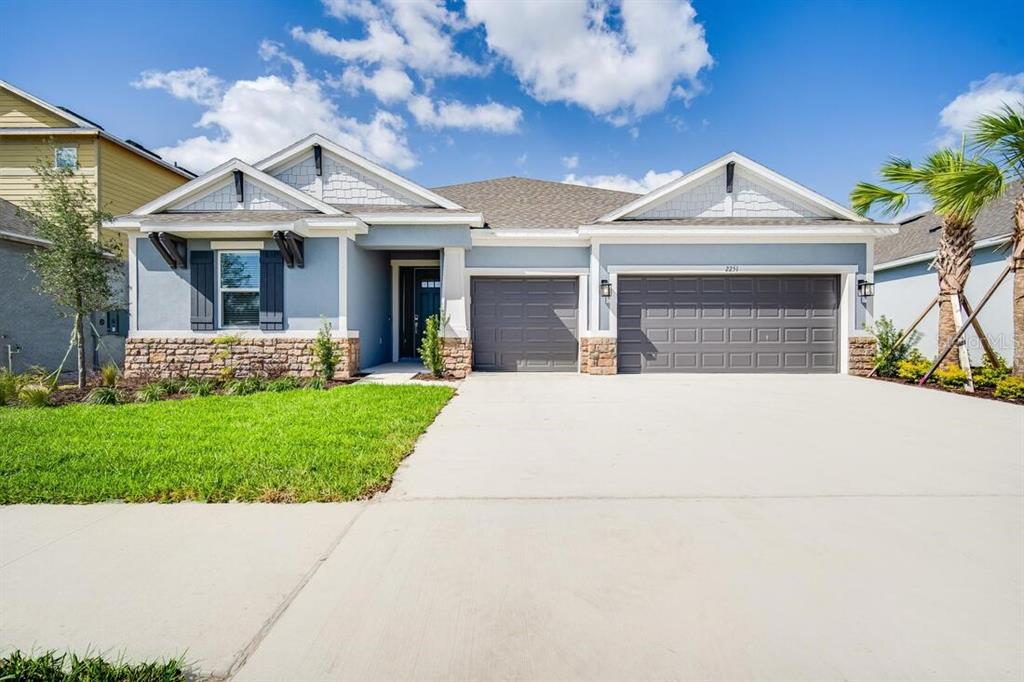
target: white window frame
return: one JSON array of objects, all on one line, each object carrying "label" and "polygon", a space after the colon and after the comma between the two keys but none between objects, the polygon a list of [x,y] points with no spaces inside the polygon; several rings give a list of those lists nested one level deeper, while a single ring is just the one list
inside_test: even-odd
[{"label": "white window frame", "polygon": [[[61,168],[68,167],[76,171],[79,167],[78,160],[78,145],[73,144],[69,145],[60,145],[54,148],[54,168]],[[72,150],[74,154],[74,162],[72,166],[61,166],[59,162],[59,154],[62,150],[66,150],[68,149]]]},{"label": "white window frame", "polygon": [[243,250],[222,250],[214,251],[217,255],[215,272],[217,293],[217,329],[246,330],[259,329],[259,320],[252,326],[244,326],[234,325],[227,328],[224,324],[223,313],[224,313],[223,292],[232,293],[236,292],[249,293],[255,292],[259,297],[261,293],[259,284],[255,287],[222,287],[221,268],[222,256],[226,254],[256,254],[259,260],[260,250],[245,249]]}]

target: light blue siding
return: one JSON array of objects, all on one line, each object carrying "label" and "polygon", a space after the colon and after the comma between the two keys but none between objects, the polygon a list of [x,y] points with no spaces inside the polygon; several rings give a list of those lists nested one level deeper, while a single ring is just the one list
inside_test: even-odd
[{"label": "light blue siding", "polygon": [[338,282],[339,264],[338,238],[313,238],[304,240],[304,268],[284,268],[284,312],[287,330],[314,330],[319,328],[321,316],[329,320],[337,329],[339,290]]},{"label": "light blue siding", "polygon": [[446,247],[471,248],[470,228],[466,226],[374,226],[369,229],[368,233],[356,236],[356,244],[365,249],[434,249]]},{"label": "light blue siding", "polygon": [[589,267],[590,248],[586,247],[549,247],[477,246],[466,252],[466,267],[566,267],[585,268]]},{"label": "light blue siding", "polygon": [[[608,266],[725,266],[730,265],[795,266],[828,265],[857,267],[860,274],[866,272],[866,246],[862,243],[829,243],[819,244],[605,244],[600,247],[600,279],[608,279]],[[602,298],[600,308],[600,329],[607,330],[609,326],[610,300]],[[858,326],[862,325],[866,314],[864,303],[858,299],[856,315]]]},{"label": "light blue siding", "polygon": [[[191,290],[189,270],[172,269],[161,257],[154,246],[145,238],[139,238],[136,243],[137,271],[137,326],[140,331],[181,331],[190,329],[190,300]],[[188,251],[209,249],[209,240],[188,240]]]},{"label": "light blue siding", "polygon": [[[876,271],[874,313],[878,317],[884,315],[890,319],[901,329],[911,325],[938,292],[937,274],[930,267],[930,259],[900,267]],[[1006,278],[979,315],[978,319],[996,352],[1008,361],[1012,359],[1013,347],[1012,302],[1012,276]],[[965,290],[968,301],[976,306],[1004,268],[1007,261],[1007,253],[997,247],[976,250],[972,262],[972,269]],[[922,334],[917,346],[928,358],[937,354],[936,339],[938,321],[937,312],[933,309],[917,329]],[[972,364],[980,364],[983,357],[983,350],[974,330],[969,330],[966,335],[968,351]]]},{"label": "light blue siding", "polygon": [[360,366],[364,368],[391,361],[391,278],[389,254],[385,252],[365,250],[348,240],[348,330],[359,331],[360,347]]}]

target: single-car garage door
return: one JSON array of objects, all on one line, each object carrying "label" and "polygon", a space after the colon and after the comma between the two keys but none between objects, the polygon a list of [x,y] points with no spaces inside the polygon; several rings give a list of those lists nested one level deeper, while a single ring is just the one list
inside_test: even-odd
[{"label": "single-car garage door", "polygon": [[508,371],[576,371],[578,364],[578,279],[574,278],[474,277],[471,281],[471,316],[473,369]]},{"label": "single-car garage door", "polygon": [[838,277],[830,275],[762,275],[754,276],[636,276],[618,278],[618,369],[619,373],[658,372],[751,372],[826,373],[838,371],[839,354]]}]

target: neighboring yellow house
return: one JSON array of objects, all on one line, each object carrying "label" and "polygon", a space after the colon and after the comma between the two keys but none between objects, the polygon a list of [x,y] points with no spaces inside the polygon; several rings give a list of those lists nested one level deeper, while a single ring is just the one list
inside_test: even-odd
[{"label": "neighboring yellow house", "polygon": [[[66,352],[71,324],[48,299],[36,291],[38,281],[24,259],[33,248],[45,247],[19,209],[25,210],[39,193],[34,167],[41,163],[70,167],[95,196],[98,209],[114,215],[125,214],[195,177],[191,172],[167,162],[134,141],[117,138],[97,124],[72,111],[44,101],[0,79],[0,366],[12,366],[16,371],[35,365],[55,368]],[[101,350],[116,360],[123,354],[123,314],[99,315],[93,322],[103,339]],[[95,350],[96,338],[92,338],[89,350],[95,364],[105,361],[107,357]]]}]

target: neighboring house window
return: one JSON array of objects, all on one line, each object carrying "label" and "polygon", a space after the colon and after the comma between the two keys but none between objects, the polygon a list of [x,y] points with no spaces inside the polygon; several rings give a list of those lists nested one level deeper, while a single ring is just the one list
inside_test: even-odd
[{"label": "neighboring house window", "polygon": [[249,328],[259,327],[259,312],[260,256],[259,251],[219,251],[218,256],[218,270],[220,322],[220,327]]},{"label": "neighboring house window", "polygon": [[64,147],[59,147],[55,149],[55,167],[60,168],[65,168],[76,169],[78,165],[77,162],[77,146],[66,146]]}]

